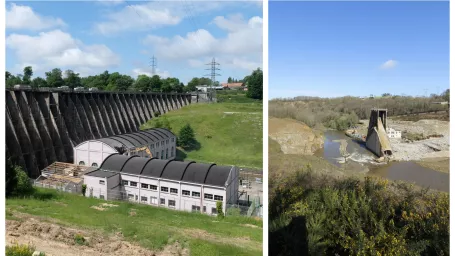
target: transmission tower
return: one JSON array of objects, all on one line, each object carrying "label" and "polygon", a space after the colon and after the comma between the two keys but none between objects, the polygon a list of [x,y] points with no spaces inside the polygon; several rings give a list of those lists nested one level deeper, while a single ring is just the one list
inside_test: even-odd
[{"label": "transmission tower", "polygon": [[154,55],[151,59],[150,64],[150,65],[152,68],[152,76],[156,75],[156,72],[157,60]]},{"label": "transmission tower", "polygon": [[215,61],[215,58],[213,58],[211,62],[206,64],[206,65],[210,65],[211,67],[205,70],[210,70],[211,72],[211,73],[204,76],[208,76],[211,78],[210,91],[210,99],[212,102],[212,86],[215,84],[216,80],[216,76],[220,76],[221,75],[216,72],[221,69],[218,68],[218,67],[220,64]]}]

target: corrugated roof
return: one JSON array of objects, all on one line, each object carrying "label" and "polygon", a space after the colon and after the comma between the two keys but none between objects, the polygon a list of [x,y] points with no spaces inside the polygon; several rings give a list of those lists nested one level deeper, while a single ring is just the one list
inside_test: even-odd
[{"label": "corrugated roof", "polygon": [[146,176],[156,178],[161,178],[171,180],[180,181],[224,187],[232,167],[228,166],[218,166],[214,164],[205,164],[183,161],[165,160],[153,158],[152,159],[135,156],[131,157],[119,154],[113,154],[106,158],[100,167],[100,169],[112,171],[116,171],[129,174]]},{"label": "corrugated roof", "polygon": [[162,128],[151,128],[153,129],[144,130],[136,132],[117,135],[97,139],[97,141],[100,141],[110,146],[115,149],[122,148],[128,149],[129,148],[135,148],[153,144],[160,141],[171,138],[176,136],[170,131],[166,129]]}]

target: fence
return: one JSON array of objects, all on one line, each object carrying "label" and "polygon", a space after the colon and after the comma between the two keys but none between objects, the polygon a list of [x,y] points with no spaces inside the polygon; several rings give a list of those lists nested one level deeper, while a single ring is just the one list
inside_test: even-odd
[{"label": "fence", "polygon": [[82,185],[69,183],[65,184],[52,184],[48,182],[45,182],[33,181],[33,185],[37,187],[47,188],[54,189],[59,191],[77,194],[81,194],[82,192]]}]

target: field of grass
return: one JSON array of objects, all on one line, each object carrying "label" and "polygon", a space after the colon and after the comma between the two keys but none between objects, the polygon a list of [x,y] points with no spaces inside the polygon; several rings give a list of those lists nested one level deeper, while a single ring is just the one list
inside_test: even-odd
[{"label": "field of grass", "polygon": [[141,126],[141,129],[151,128],[155,126],[155,121],[164,117],[169,121],[172,130],[177,136],[180,129],[186,124],[190,124],[195,133],[195,137],[198,143],[197,147],[191,150],[178,149],[177,157],[180,159],[191,160],[201,162],[216,163],[220,165],[234,165],[243,167],[262,168],[262,147],[263,126],[262,103],[215,103],[211,104],[195,104],[187,106],[175,111],[172,111],[158,118],[153,119]]},{"label": "field of grass", "polygon": [[[108,208],[104,212],[90,207],[99,205],[106,201],[93,198],[85,198],[81,196],[39,188],[33,197],[17,199],[6,199],[6,219],[16,219],[12,213],[17,212],[48,218],[52,221],[57,221],[62,224],[83,228],[100,230],[110,234],[121,231],[123,235],[127,240],[135,242],[144,247],[154,250],[159,250],[168,244],[178,241],[189,248],[191,255],[262,255],[262,221],[243,217],[228,217],[220,219],[205,215],[171,210],[162,208],[123,202],[110,202],[119,206]],[[129,213],[135,211],[134,215]]]},{"label": "field of grass", "polygon": [[259,103],[262,101],[260,100],[254,99],[246,97],[246,91],[230,90],[226,90],[228,91],[220,91],[216,92],[217,102],[222,103]]}]

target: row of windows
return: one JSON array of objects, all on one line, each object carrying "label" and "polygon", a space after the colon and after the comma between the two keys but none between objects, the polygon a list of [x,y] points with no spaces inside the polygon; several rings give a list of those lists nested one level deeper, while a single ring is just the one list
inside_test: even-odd
[{"label": "row of windows", "polygon": [[[192,205],[192,211],[195,212],[200,212],[200,206]],[[211,214],[217,214],[217,212],[216,208],[213,208],[212,206],[211,210]],[[206,206],[203,206],[203,212],[206,213]]]},{"label": "row of windows", "polygon": [[[168,145],[169,143],[169,139],[165,140],[167,141],[161,141],[161,146],[164,146],[165,144]],[[160,142],[155,143],[157,144],[153,144],[151,146],[152,150],[155,146],[156,145],[157,149],[160,145]],[[174,142],[174,138],[171,138],[171,142]]]},{"label": "row of windows", "polygon": [[[206,199],[218,201],[223,201],[223,196],[216,195],[205,193],[204,194],[204,199]],[[191,192],[187,190],[182,190],[182,195],[185,196],[189,196],[191,195],[193,197],[200,198],[201,194],[200,192],[195,192],[193,191]],[[169,193],[169,190],[171,194],[178,194],[178,189],[174,188],[170,188],[162,186],[160,188],[161,193],[162,192]],[[145,183],[141,183],[141,188],[146,189],[155,190],[156,192],[159,188],[155,185],[150,185]],[[138,183],[136,182],[126,180],[122,180],[122,185],[137,187]],[[101,181],[100,179],[100,183],[101,185]],[[104,185],[104,181],[102,181],[103,183]]]},{"label": "row of windows", "polygon": [[[83,161],[81,161],[80,160],[79,165],[84,166],[85,166],[85,162]],[[92,163],[93,168],[94,167],[98,167],[98,164],[96,163]]]},{"label": "row of windows", "polygon": [[[155,205],[159,204],[158,203],[157,197],[150,197],[150,201],[148,201],[148,197],[144,196],[141,196],[141,202],[144,203],[149,203]],[[175,200],[168,199],[168,207],[173,208],[175,208],[176,202]],[[132,200],[138,201],[138,195],[128,194],[128,199],[132,201],[134,201]],[[166,199],[164,198],[160,198],[160,205],[166,205]]]}]

